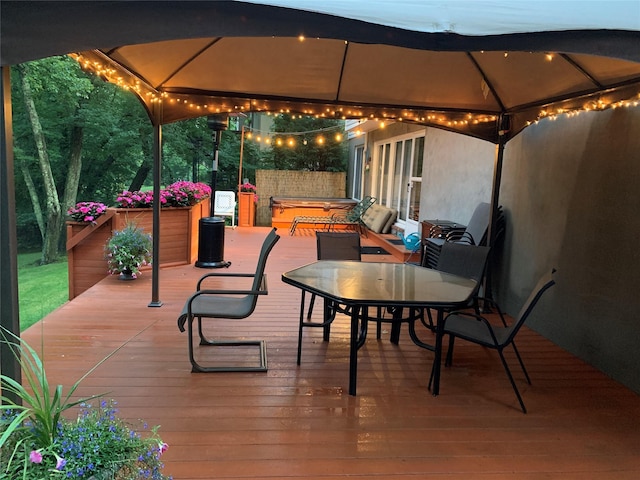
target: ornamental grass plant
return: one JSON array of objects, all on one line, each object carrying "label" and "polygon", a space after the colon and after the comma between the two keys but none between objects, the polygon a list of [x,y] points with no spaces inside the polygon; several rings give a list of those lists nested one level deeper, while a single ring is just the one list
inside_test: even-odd
[{"label": "ornamental grass plant", "polygon": [[[163,475],[161,456],[168,446],[158,437],[157,428],[148,429],[144,423],[139,431],[118,417],[114,402],[101,401],[95,409],[88,402],[103,395],[97,395],[77,400],[71,400],[79,385],[99,364],[74,383],[65,394],[61,385],[51,388],[41,360],[35,350],[3,328],[2,339],[19,361],[25,386],[4,375],[0,375],[0,385],[2,392],[0,411],[0,480],[41,480],[58,479],[81,480],[139,480],[143,479],[164,480],[170,478]],[[82,408],[74,420],[62,415],[65,411],[78,406]]]}]

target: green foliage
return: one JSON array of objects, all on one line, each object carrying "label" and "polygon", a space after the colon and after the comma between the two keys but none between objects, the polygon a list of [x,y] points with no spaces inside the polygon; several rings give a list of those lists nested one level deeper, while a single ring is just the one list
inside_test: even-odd
[{"label": "green foliage", "polygon": [[134,277],[140,273],[140,267],[151,262],[152,237],[134,224],[129,222],[122,230],[114,232],[112,236],[107,243],[105,248],[109,271],[113,274],[117,274],[127,270],[131,272]]},{"label": "green foliage", "polygon": [[[151,185],[153,150],[153,127],[144,108],[134,94],[82,71],[75,61],[66,56],[58,56],[28,63],[27,72],[44,135],[58,194],[61,200],[75,139],[81,138],[82,162],[78,189],[75,202],[97,202],[112,205],[116,193],[125,190],[142,190]],[[256,142],[246,138],[242,147],[242,173],[240,173],[240,131],[223,130],[219,150],[216,189],[235,191],[245,177],[255,184],[255,169],[264,168],[334,171],[345,171],[347,154],[344,142],[335,141],[335,135],[341,133],[344,139],[343,121],[307,117],[294,118],[283,114],[274,118],[275,132],[310,132],[296,135],[296,147],[273,147],[263,151]],[[44,188],[38,164],[38,156],[17,76],[13,73],[12,88],[13,112],[16,200],[19,248],[40,247],[42,241],[22,167],[29,171],[41,209],[45,210]],[[210,183],[213,151],[213,134],[207,123],[207,116],[163,125],[162,184],[166,185],[183,180]],[[320,133],[326,138],[323,146],[315,142]]]},{"label": "green foliage", "polygon": [[[62,478],[78,480],[101,479],[138,480],[144,478],[163,480],[167,478],[161,472],[163,466],[159,456],[168,448],[159,438],[156,427],[146,436],[142,436],[117,417],[113,402],[102,401],[99,408],[94,409],[85,402],[102,395],[98,395],[75,401],[70,400],[82,380],[92,372],[97,366],[82,377],[63,396],[63,387],[59,385],[51,390],[42,361],[29,345],[3,329],[2,334],[3,340],[19,361],[26,387],[4,375],[0,375],[0,385],[3,394],[0,409],[0,480],[44,480]],[[76,420],[68,420],[60,415],[65,411],[78,405],[83,407]],[[9,393],[22,400],[19,404],[6,397]]]},{"label": "green foliage", "polygon": [[[344,122],[337,120],[309,117],[295,118],[285,114],[274,117],[273,129],[276,134],[271,142],[272,147],[269,153],[273,168],[285,170],[337,171],[345,171],[347,164],[347,149],[344,140]],[[277,135],[278,131],[284,134]]]},{"label": "green foliage", "polygon": [[[27,429],[29,438],[42,449],[53,445],[57,427],[61,419],[61,414],[66,410],[96,396],[85,399],[74,401],[70,400],[82,379],[78,380],[69,390],[67,394],[63,396],[63,387],[59,385],[51,391],[42,362],[36,352],[26,342],[20,343],[20,339],[2,327],[2,340],[18,360],[22,371],[22,382],[28,384],[27,388],[15,380],[4,375],[0,375],[0,384],[2,392],[0,412],[13,411],[13,417],[10,422],[4,422],[5,428],[0,437],[0,450],[9,437],[15,432]],[[8,396],[10,393],[21,400],[20,405],[14,403]],[[29,423],[28,427],[22,424],[28,419]]]},{"label": "green foliage", "polygon": [[[41,253],[18,254],[18,288],[20,319],[20,329],[24,330],[38,321],[68,300],[68,265],[66,259],[48,265],[40,265]],[[46,295],[41,294],[46,291]]]}]

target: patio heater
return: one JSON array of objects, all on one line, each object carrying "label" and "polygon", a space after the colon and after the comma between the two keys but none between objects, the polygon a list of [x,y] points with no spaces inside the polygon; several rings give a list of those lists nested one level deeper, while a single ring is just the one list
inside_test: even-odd
[{"label": "patio heater", "polygon": [[231,262],[224,261],[224,249],[225,219],[215,216],[215,198],[218,164],[218,152],[221,139],[222,131],[227,128],[228,120],[228,116],[216,115],[207,116],[207,123],[213,134],[213,151],[211,177],[210,216],[199,219],[199,235],[198,258],[194,266],[201,268],[226,268],[230,266]]}]

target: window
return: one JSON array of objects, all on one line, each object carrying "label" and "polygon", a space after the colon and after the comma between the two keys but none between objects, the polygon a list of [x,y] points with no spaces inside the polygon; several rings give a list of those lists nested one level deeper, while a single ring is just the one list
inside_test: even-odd
[{"label": "window", "polygon": [[374,190],[372,194],[377,197],[379,203],[398,210],[398,223],[404,224],[405,230],[416,231],[419,218],[421,189],[425,139],[423,131],[414,134],[397,137],[376,143],[374,149],[375,154],[373,172],[374,176],[373,181]]}]

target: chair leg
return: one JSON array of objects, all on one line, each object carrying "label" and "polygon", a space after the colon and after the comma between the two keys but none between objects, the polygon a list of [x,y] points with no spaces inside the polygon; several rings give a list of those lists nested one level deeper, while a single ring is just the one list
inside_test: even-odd
[{"label": "chair leg", "polygon": [[[434,325],[432,316],[430,308],[424,308],[422,312],[421,317],[421,321],[425,327],[429,328],[434,331]],[[426,310],[429,325],[428,326],[424,320],[424,311]]]},{"label": "chair leg", "polygon": [[376,327],[376,339],[379,340],[381,339],[382,329],[382,323],[380,320],[382,317],[382,307],[377,307],[377,319],[378,319]]},{"label": "chair leg", "polygon": [[197,323],[198,325],[198,332],[200,340],[200,345],[206,345],[210,343],[210,342],[205,336],[203,333],[202,326],[201,317],[197,317],[198,319]]},{"label": "chair leg", "polygon": [[531,381],[522,359],[517,348],[516,347],[515,342],[512,341],[513,348],[514,350],[523,372],[529,385],[531,385]]},{"label": "chair leg", "polygon": [[199,373],[228,372],[264,372],[268,371],[266,345],[263,340],[222,340],[216,341],[208,339],[203,335],[201,317],[197,317],[198,329],[201,346],[227,347],[240,346],[253,346],[258,347],[259,359],[258,365],[254,366],[236,366],[232,365],[216,366],[204,366],[198,363],[195,359],[193,344],[193,317],[188,319],[188,343],[189,359],[192,366],[192,373]]},{"label": "chair leg", "polygon": [[513,389],[516,395],[522,410],[526,415],[527,411],[521,396],[514,380],[507,363],[502,350],[498,350],[503,366],[506,372]]}]

